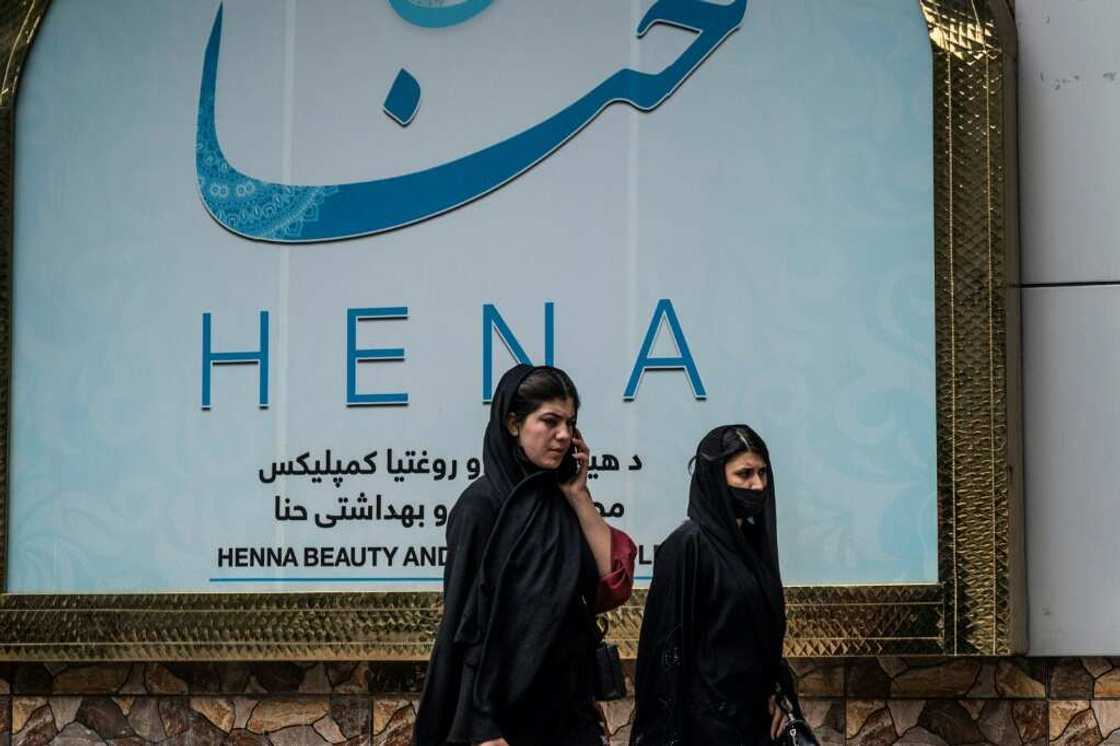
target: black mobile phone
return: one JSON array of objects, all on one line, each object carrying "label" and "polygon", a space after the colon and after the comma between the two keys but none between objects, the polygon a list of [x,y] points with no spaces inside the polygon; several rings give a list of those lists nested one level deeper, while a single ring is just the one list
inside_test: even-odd
[{"label": "black mobile phone", "polygon": [[562,483],[566,483],[575,479],[579,471],[579,461],[575,458],[576,448],[574,443],[565,454],[557,470],[557,479]]}]

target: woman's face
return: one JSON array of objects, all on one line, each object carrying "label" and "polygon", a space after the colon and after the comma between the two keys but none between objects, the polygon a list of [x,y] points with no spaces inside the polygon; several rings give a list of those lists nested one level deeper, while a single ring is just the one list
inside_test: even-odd
[{"label": "woman's face", "polygon": [[565,454],[571,446],[575,430],[576,414],[574,403],[571,399],[547,400],[520,423],[512,422],[508,423],[511,434],[515,437],[530,462],[542,469],[558,469]]},{"label": "woman's face", "polygon": [[725,478],[729,486],[746,489],[761,490],[766,488],[768,484],[769,474],[768,464],[760,455],[752,451],[744,451],[728,459],[725,465]]}]

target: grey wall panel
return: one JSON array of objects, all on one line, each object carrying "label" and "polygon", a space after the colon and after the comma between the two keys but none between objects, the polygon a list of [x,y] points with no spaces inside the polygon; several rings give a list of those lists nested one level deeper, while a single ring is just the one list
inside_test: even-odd
[{"label": "grey wall panel", "polygon": [[1025,489],[1027,520],[1030,654],[1034,655],[1115,654],[1120,646],[1120,531],[1120,451],[1116,434],[1120,415],[1120,286],[1031,288],[1024,289]]},{"label": "grey wall panel", "polygon": [[1120,280],[1120,250],[1116,249],[1120,228],[1120,146],[1120,45],[1116,40],[1120,24],[1120,2],[1109,0],[1017,0],[1016,11],[1020,43],[1020,144],[1023,281],[1027,283]]}]

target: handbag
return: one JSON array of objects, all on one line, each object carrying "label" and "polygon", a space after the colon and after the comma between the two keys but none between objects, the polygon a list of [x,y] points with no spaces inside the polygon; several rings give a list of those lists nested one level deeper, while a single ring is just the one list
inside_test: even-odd
[{"label": "handbag", "polygon": [[594,638],[597,642],[593,656],[592,677],[594,699],[598,701],[612,701],[627,697],[627,691],[618,646],[606,642],[605,638],[609,630],[609,623],[605,618],[593,616],[585,601],[584,606],[588,613],[586,617]]}]

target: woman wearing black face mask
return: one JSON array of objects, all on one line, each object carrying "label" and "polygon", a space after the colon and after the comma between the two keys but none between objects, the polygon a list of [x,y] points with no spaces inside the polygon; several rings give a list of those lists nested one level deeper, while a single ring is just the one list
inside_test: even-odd
[{"label": "woman wearing black face mask", "polygon": [[643,620],[637,664],[636,711],[631,742],[633,746],[731,746],[767,744],[778,735],[786,717],[775,703],[776,688],[789,698],[800,716],[790,672],[781,657],[785,628],[785,604],[778,563],[773,477],[768,449],[758,434],[744,424],[715,428],[700,442],[694,459],[687,518],[659,547]]}]

